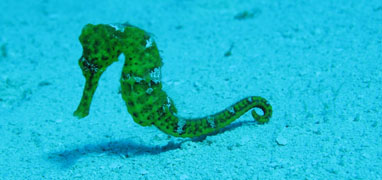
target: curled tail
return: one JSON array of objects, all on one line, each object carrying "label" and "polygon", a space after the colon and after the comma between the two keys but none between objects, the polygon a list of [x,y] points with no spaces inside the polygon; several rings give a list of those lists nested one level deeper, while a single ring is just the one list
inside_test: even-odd
[{"label": "curled tail", "polygon": [[[166,108],[166,112],[161,113],[161,117],[152,123],[159,129],[164,132],[173,136],[180,137],[196,137],[209,134],[218,131],[218,130],[227,126],[244,114],[252,109],[252,115],[255,120],[260,123],[264,123],[268,122],[272,114],[272,108],[269,104],[264,98],[256,96],[245,98],[230,106],[226,109],[218,113],[208,116],[202,118],[192,119],[186,119],[179,117],[173,112],[169,109]],[[263,111],[263,115],[257,114],[254,108],[258,108]]]}]

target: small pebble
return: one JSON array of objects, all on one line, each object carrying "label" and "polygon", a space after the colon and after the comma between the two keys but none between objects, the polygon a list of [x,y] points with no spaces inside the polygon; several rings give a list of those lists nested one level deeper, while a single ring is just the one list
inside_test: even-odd
[{"label": "small pebble", "polygon": [[277,144],[283,146],[284,146],[288,143],[287,139],[282,136],[278,136],[276,139]]},{"label": "small pebble", "polygon": [[147,170],[143,169],[140,171],[140,172],[141,175],[145,175],[149,173]]},{"label": "small pebble", "polygon": [[189,178],[190,177],[186,175],[182,175],[178,178],[181,180],[188,180]]}]

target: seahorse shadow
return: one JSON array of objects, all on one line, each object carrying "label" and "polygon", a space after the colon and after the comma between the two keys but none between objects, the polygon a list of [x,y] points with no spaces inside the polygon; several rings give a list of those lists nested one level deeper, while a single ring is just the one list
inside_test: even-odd
[{"label": "seahorse shadow", "polygon": [[103,143],[95,144],[88,144],[81,147],[75,148],[71,150],[67,150],[59,152],[55,152],[47,154],[47,159],[52,162],[60,164],[61,168],[68,168],[75,164],[79,159],[87,155],[92,154],[97,154],[116,155],[122,158],[128,158],[133,156],[137,156],[147,154],[155,155],[164,152],[180,148],[181,144],[185,142],[173,143],[175,142],[170,141],[167,145],[163,146],[151,146],[141,145],[129,140],[119,140],[117,141],[111,141]]},{"label": "seahorse shadow", "polygon": [[79,159],[87,155],[92,154],[98,154],[115,155],[119,156],[123,158],[128,158],[141,155],[156,155],[165,152],[181,148],[182,144],[189,141],[196,142],[201,142],[205,140],[207,136],[214,136],[218,134],[222,133],[226,131],[230,131],[245,124],[252,123],[254,121],[246,121],[234,123],[214,133],[199,137],[181,140],[180,142],[176,142],[170,141],[167,145],[161,146],[150,146],[138,144],[130,140],[122,140],[112,141],[96,144],[88,144],[81,147],[75,148],[71,150],[67,150],[58,152],[49,153],[46,158],[50,161],[59,164],[61,168],[65,169],[70,167],[76,163]]}]

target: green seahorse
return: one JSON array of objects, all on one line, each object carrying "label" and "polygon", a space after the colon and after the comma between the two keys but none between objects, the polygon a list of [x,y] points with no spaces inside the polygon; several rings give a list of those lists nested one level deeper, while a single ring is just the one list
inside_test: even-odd
[{"label": "green seahorse", "polygon": [[[86,80],[86,82],[80,103],[73,115],[81,118],[86,117],[89,113],[90,105],[100,77],[107,67],[117,60],[120,54],[123,53],[125,57],[122,73],[120,80],[122,97],[126,104],[128,110],[135,122],[143,126],[147,126],[154,125],[160,130],[167,134],[178,137],[196,137],[212,133],[230,124],[252,108],[252,117],[260,123],[264,123],[268,122],[272,114],[272,107],[264,98],[256,96],[248,97],[241,100],[222,111],[215,114],[200,118],[192,119],[183,118],[177,115],[177,110],[171,98],[167,96],[166,92],[162,90],[161,77],[161,71],[162,61],[156,44],[150,34],[141,29],[126,23],[109,25],[103,24],[96,25],[88,24],[83,29],[79,39],[83,47],[83,53],[79,61],[79,65]],[[259,108],[263,111],[263,115],[257,114],[254,108]]]}]

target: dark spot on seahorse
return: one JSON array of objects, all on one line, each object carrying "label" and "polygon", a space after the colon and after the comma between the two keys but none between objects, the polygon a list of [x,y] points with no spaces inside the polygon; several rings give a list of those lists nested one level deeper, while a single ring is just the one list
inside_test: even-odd
[{"label": "dark spot on seahorse", "polygon": [[[202,128],[212,128],[211,124],[207,122],[205,123],[203,123],[201,124]],[[215,122],[215,121],[214,120],[214,122]]]},{"label": "dark spot on seahorse", "polygon": [[[142,95],[137,98],[138,102],[143,103],[144,103],[146,99],[147,99],[145,95]],[[139,90],[139,88],[138,86],[136,90]],[[136,84],[139,84],[137,81]]]},{"label": "dark spot on seahorse", "polygon": [[159,117],[161,117],[163,113],[162,109],[160,108],[156,111]]},{"label": "dark spot on seahorse", "polygon": [[87,35],[83,37],[83,40],[84,44],[90,43],[89,42],[89,36]]},{"label": "dark spot on seahorse", "polygon": [[154,115],[153,113],[149,115],[148,118],[150,120],[154,119],[156,117],[155,114]]},{"label": "dark spot on seahorse", "polygon": [[224,117],[218,120],[218,122],[222,124],[227,121],[228,118],[229,120],[229,117],[224,116]]},{"label": "dark spot on seahorse", "polygon": [[143,109],[144,114],[145,113],[149,113],[151,109],[152,108],[147,107],[149,106],[144,106]]},{"label": "dark spot on seahorse", "polygon": [[85,46],[84,46],[83,50],[83,54],[88,54],[86,55],[91,54],[91,52],[90,48],[89,48]]},{"label": "dark spot on seahorse", "polygon": [[146,41],[144,40],[142,40],[140,44],[143,46],[147,45],[146,44]]},{"label": "dark spot on seahorse", "polygon": [[237,112],[241,110],[239,106],[235,105],[237,106],[234,106],[235,113],[236,112]]},{"label": "dark spot on seahorse", "polygon": [[135,112],[134,111],[133,116],[137,118],[138,116],[139,115]]},{"label": "dark spot on seahorse", "polygon": [[176,130],[178,126],[177,125],[177,121],[172,121],[171,126],[175,128]]},{"label": "dark spot on seahorse", "polygon": [[199,131],[199,127],[197,126],[195,126],[194,134],[195,133]]},{"label": "dark spot on seahorse", "polygon": [[144,40],[148,40],[150,37],[150,36],[146,34],[143,36]]}]

